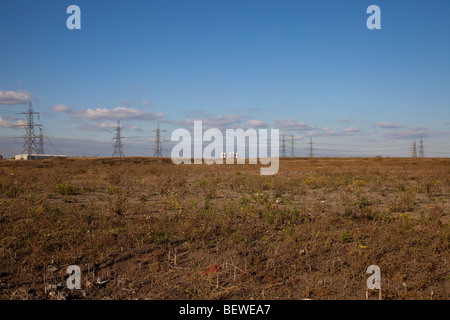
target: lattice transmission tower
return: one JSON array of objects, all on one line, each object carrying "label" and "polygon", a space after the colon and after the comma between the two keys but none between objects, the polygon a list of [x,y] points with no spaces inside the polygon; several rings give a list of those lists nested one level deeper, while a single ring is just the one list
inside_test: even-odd
[{"label": "lattice transmission tower", "polygon": [[163,157],[162,152],[162,144],[161,133],[165,133],[167,131],[159,128],[159,123],[158,121],[157,128],[158,129],[151,131],[154,132],[155,132],[155,138],[154,153],[153,157]]},{"label": "lattice transmission tower", "polygon": [[285,139],[285,135],[283,135],[282,138],[282,144],[281,153],[281,157],[286,157],[286,148]]},{"label": "lattice transmission tower", "polygon": [[45,153],[44,150],[44,141],[43,136],[42,129],[43,128],[39,127],[39,132],[37,146],[38,144],[38,154],[43,155]]},{"label": "lattice transmission tower", "polygon": [[294,141],[294,136],[292,133],[291,138],[291,157],[295,157]]},{"label": "lattice transmission tower", "polygon": [[412,147],[412,157],[415,158],[417,157],[417,153],[416,142],[414,139]]},{"label": "lattice transmission tower", "polygon": [[117,126],[115,130],[116,132],[116,137],[112,139],[115,140],[114,151],[112,157],[125,157],[123,150],[122,138],[121,133],[121,129],[120,122],[119,120]]},{"label": "lattice transmission tower", "polygon": [[423,141],[423,138],[421,137],[419,145],[419,149],[418,156],[422,158],[426,157],[425,156],[424,151]]},{"label": "lattice transmission tower", "polygon": [[28,110],[26,112],[18,113],[19,114],[26,114],[26,123],[25,125],[26,133],[23,137],[25,141],[24,144],[22,154],[28,154],[28,159],[31,159],[31,154],[39,154],[39,149],[36,140],[36,136],[34,130],[35,127],[39,127],[42,125],[34,123],[34,115],[38,115],[37,116],[39,120],[40,114],[39,112],[34,112],[31,101],[30,101],[28,106]]},{"label": "lattice transmission tower", "polygon": [[313,144],[312,137],[310,137],[310,139],[309,146],[310,144],[309,151],[309,157],[312,158],[313,158]]}]

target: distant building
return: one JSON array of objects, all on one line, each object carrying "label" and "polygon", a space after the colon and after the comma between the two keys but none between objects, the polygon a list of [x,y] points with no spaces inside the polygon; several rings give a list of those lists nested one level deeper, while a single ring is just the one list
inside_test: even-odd
[{"label": "distant building", "polygon": [[18,154],[20,155],[15,155],[15,160],[37,160],[50,159],[56,157],[68,158],[67,157],[66,155],[54,155],[36,154],[30,154],[32,155],[24,154]]}]

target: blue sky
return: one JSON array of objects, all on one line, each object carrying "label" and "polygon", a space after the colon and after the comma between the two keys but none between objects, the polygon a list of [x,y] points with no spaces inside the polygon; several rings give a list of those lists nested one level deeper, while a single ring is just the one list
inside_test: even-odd
[{"label": "blue sky", "polygon": [[[297,157],[307,154],[309,138],[313,137],[317,155],[378,155],[409,156],[413,140],[423,136],[427,156],[448,156],[450,127],[450,1],[382,1],[378,0],[314,1],[261,0],[107,1],[43,1],[1,0],[0,6],[0,154],[11,156],[22,151],[24,129],[20,127],[21,121],[15,113],[26,110],[25,101],[32,100],[35,111],[41,112],[41,122],[55,149],[70,155],[110,155],[113,124],[120,120],[124,127],[125,155],[152,156],[152,132],[157,122],[168,131],[166,138],[170,141],[170,132],[176,128],[191,128],[193,119],[203,119],[204,126],[220,128],[277,128],[287,135],[295,135]],[[68,30],[66,7],[76,3],[81,9],[81,30]],[[366,8],[373,3],[381,8],[381,30],[368,30]]]}]

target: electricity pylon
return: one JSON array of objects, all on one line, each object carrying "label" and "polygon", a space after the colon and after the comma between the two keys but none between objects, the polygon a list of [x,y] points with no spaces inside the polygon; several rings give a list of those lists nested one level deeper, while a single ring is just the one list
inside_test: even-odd
[{"label": "electricity pylon", "polygon": [[281,155],[282,157],[286,157],[286,150],[285,139],[285,135],[283,135],[282,138],[282,144]]},{"label": "electricity pylon", "polygon": [[115,130],[116,132],[116,137],[112,139],[115,140],[114,151],[112,157],[125,157],[123,150],[123,146],[122,142],[121,131],[120,121],[119,120],[117,126]]},{"label": "electricity pylon", "polygon": [[31,101],[30,100],[27,112],[17,113],[26,115],[26,126],[25,124],[26,133],[24,137],[23,137],[25,141],[23,149],[22,154],[28,154],[28,159],[31,159],[31,155],[34,153],[37,154],[39,153],[39,149],[36,142],[36,136],[34,131],[34,127],[39,127],[42,125],[34,123],[34,116],[36,114],[39,120],[39,112],[34,112]]},{"label": "electricity pylon", "polygon": [[416,142],[414,139],[412,149],[412,157],[415,158],[417,157],[417,155]]},{"label": "electricity pylon", "polygon": [[44,145],[42,129],[43,128],[39,127],[39,134],[38,139],[39,139],[37,143],[38,147],[38,149],[37,153],[42,155],[42,154],[46,153],[44,151]]},{"label": "electricity pylon", "polygon": [[294,142],[294,136],[292,133],[291,138],[291,157],[295,157]]},{"label": "electricity pylon", "polygon": [[158,129],[151,131],[156,133],[154,150],[154,154],[153,157],[163,157],[162,152],[163,148],[162,150],[161,141],[162,143],[161,136],[161,132],[166,132],[166,130],[163,130],[159,128],[159,123],[158,121],[157,128]]},{"label": "electricity pylon", "polygon": [[313,156],[313,144],[312,137],[310,137],[310,139],[309,146],[310,144],[309,151],[309,157],[312,158]]},{"label": "electricity pylon", "polygon": [[426,157],[425,156],[424,152],[423,141],[422,136],[420,140],[419,149],[418,156],[422,158]]}]

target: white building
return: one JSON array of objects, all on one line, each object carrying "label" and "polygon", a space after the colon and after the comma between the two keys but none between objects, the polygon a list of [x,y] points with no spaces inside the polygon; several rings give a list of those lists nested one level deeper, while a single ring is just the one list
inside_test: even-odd
[{"label": "white building", "polygon": [[15,155],[15,160],[37,160],[50,159],[56,157],[68,158],[67,157],[66,155],[54,155],[36,154],[31,154],[30,156],[27,154],[18,154],[20,155]]},{"label": "white building", "polygon": [[229,158],[232,158],[237,159],[238,157],[238,153],[234,152],[229,152]]}]

